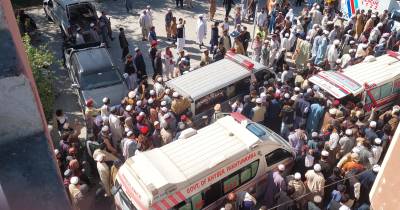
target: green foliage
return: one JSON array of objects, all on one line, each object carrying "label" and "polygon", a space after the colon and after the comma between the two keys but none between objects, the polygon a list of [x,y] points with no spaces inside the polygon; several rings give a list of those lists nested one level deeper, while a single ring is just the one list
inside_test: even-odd
[{"label": "green foliage", "polygon": [[53,54],[48,50],[46,45],[42,45],[38,47],[31,46],[31,40],[29,36],[25,34],[22,38],[24,43],[25,49],[32,71],[36,84],[39,94],[44,111],[45,116],[48,121],[52,118],[54,103],[55,99],[53,83],[54,79],[54,76],[50,68],[49,68],[51,64],[55,63],[55,58]]}]

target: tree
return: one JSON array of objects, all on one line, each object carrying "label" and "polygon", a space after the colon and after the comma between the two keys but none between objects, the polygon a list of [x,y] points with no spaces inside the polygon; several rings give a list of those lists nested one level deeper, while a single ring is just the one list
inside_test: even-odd
[{"label": "tree", "polygon": [[35,47],[31,45],[31,38],[26,34],[22,37],[25,49],[32,71],[38,91],[43,108],[44,113],[47,121],[52,119],[55,97],[53,84],[54,76],[49,67],[55,62],[55,58],[53,54],[48,50],[46,45],[40,45],[39,47]]}]

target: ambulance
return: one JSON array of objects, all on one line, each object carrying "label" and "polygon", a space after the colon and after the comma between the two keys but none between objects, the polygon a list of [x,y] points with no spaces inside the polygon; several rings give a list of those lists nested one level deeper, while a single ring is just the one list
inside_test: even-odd
[{"label": "ambulance", "polygon": [[379,14],[383,14],[384,10],[388,10],[390,13],[399,9],[399,3],[395,0],[340,0],[339,4],[340,10],[343,14],[344,17],[349,18],[356,14],[357,10],[361,10],[362,9],[366,11],[371,10],[373,11],[371,12],[379,12]]},{"label": "ambulance", "polygon": [[275,73],[265,66],[257,62],[255,62],[243,55],[233,53],[229,50],[226,54],[224,59],[210,64],[173,79],[166,82],[167,87],[177,92],[184,97],[190,99],[191,103],[190,110],[193,115],[193,121],[195,125],[200,125],[202,117],[205,116],[209,117],[212,115],[215,104],[221,104],[222,110],[230,110],[230,103],[234,103],[237,98],[249,94],[249,89],[251,80],[263,81],[271,79],[277,80],[277,77]]},{"label": "ambulance", "polygon": [[251,121],[239,113],[233,113],[218,120],[214,123],[199,130],[188,129],[181,133],[184,137],[164,146],[149,151],[141,152],[130,158],[121,166],[118,172],[113,190],[116,206],[120,210],[165,210],[170,209],[183,210],[220,209],[224,204],[227,194],[231,192],[236,193],[246,191],[250,188],[255,189],[258,197],[262,197],[267,186],[266,181],[267,175],[277,168],[279,164],[284,164],[288,172],[293,166],[295,155],[287,141],[266,127]]},{"label": "ambulance", "polygon": [[399,103],[400,89],[400,54],[390,51],[387,54],[377,57],[375,61],[369,62],[364,62],[345,68],[343,72],[329,71],[322,71],[308,79],[313,84],[319,86],[323,91],[330,101],[339,100],[341,104],[346,106],[349,103],[356,104],[360,102],[362,103],[366,112],[370,112],[373,107],[376,110],[385,110]]}]

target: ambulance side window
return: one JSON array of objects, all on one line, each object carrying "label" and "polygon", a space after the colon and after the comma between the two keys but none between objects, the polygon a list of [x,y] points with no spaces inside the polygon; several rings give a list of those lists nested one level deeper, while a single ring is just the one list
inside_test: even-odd
[{"label": "ambulance side window", "polygon": [[398,79],[394,82],[394,86],[393,93],[400,93],[400,79]]},{"label": "ambulance side window", "polygon": [[382,86],[381,85],[380,95],[380,99],[387,97],[391,95],[392,95],[393,83],[391,82],[386,84]]},{"label": "ambulance side window", "polygon": [[240,186],[246,183],[256,176],[258,169],[259,164],[259,160],[256,160],[242,168],[234,173],[227,177],[222,180],[223,186],[223,193],[226,194],[234,190]]},{"label": "ambulance side window", "polygon": [[292,157],[291,153],[283,149],[279,148],[270,153],[265,156],[267,164],[267,166],[271,166],[275,164],[280,162],[281,161],[287,159],[285,158],[290,158]]}]

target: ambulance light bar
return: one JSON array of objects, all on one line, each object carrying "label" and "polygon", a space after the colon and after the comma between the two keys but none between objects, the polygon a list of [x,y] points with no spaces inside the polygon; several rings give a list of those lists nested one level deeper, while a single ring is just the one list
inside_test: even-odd
[{"label": "ambulance light bar", "polygon": [[254,63],[249,60],[236,55],[234,52],[230,51],[228,51],[225,56],[225,58],[233,61],[243,66],[248,70],[250,71],[254,69]]}]

